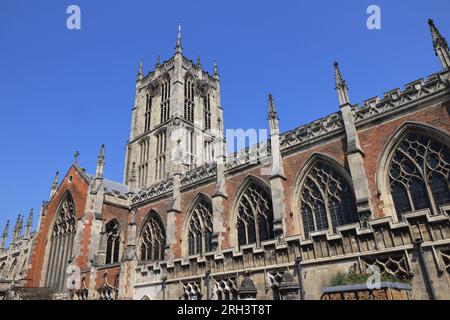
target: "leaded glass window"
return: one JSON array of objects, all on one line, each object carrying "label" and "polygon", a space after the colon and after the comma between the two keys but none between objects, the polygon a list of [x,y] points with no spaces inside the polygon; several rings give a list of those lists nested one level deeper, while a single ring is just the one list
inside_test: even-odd
[{"label": "leaded glass window", "polygon": [[190,77],[186,77],[184,85],[184,118],[189,122],[193,123],[194,121],[194,108],[195,104],[194,99],[195,95],[194,94],[194,85],[195,87],[194,80]]},{"label": "leaded glass window", "polygon": [[433,214],[438,213],[439,206],[450,203],[450,189],[449,184],[450,174],[450,152],[448,147],[429,136],[416,133],[409,133],[400,143],[394,152],[391,162],[389,172],[390,189],[396,212],[399,220],[402,220],[402,214],[407,212],[429,208]]},{"label": "leaded glass window", "polygon": [[141,236],[141,245],[140,249],[141,253],[141,260],[143,261],[150,260],[148,261],[164,260],[164,251],[166,243],[166,236],[164,227],[157,213],[152,211],[147,219],[142,229]]},{"label": "leaded glass window", "polygon": [[161,101],[160,118],[160,122],[162,123],[168,120],[170,116],[170,100],[171,90],[170,79],[167,79],[162,82],[161,87]]},{"label": "leaded glass window", "polygon": [[49,242],[50,244],[48,264],[46,276],[46,287],[51,288],[58,292],[63,291],[65,287],[66,269],[71,258],[76,229],[76,220],[74,203],[70,193],[67,193],[61,202],[56,213],[56,220],[53,227],[51,237]]},{"label": "leaded glass window", "polygon": [[197,202],[191,214],[189,222],[188,245],[188,249],[189,255],[200,254],[211,251],[212,248],[211,241],[213,229],[212,218],[212,207],[209,200],[201,197]]},{"label": "leaded glass window", "polygon": [[311,232],[330,229],[335,233],[337,227],[343,225],[358,222],[355,199],[350,185],[342,175],[334,168],[323,161],[316,161],[304,180],[301,191],[301,213],[305,237],[308,236]]},{"label": "leaded glass window", "polygon": [[237,229],[239,246],[240,245],[255,243],[259,245],[261,241],[272,239],[274,238],[273,229],[273,215],[271,199],[269,191],[259,183],[251,181],[246,188],[239,202],[238,206]]},{"label": "leaded glass window", "polygon": [[120,243],[120,227],[118,221],[116,219],[109,221],[106,227],[107,247],[106,250],[106,264],[115,263],[119,261]]}]

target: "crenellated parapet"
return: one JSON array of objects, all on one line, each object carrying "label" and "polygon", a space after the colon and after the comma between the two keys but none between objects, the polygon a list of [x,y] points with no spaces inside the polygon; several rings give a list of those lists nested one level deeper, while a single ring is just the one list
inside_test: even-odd
[{"label": "crenellated parapet", "polygon": [[394,113],[400,112],[419,103],[449,92],[450,88],[450,71],[446,70],[432,75],[425,79],[419,79],[405,85],[403,90],[399,89],[398,88],[387,92],[381,97],[375,97],[364,101],[364,105],[362,107],[356,106],[354,108],[355,120],[357,126],[362,125],[381,117],[385,117]]}]

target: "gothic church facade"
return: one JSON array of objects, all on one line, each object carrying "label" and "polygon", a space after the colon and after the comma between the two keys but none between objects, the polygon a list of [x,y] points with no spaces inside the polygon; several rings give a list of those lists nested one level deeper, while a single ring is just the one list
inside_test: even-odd
[{"label": "gothic church facade", "polygon": [[21,285],[27,288],[49,288],[55,299],[220,299],[320,299],[336,273],[354,270],[364,273],[369,266],[377,265],[382,274],[409,283],[413,299],[450,299],[450,53],[447,42],[430,19],[433,46],[443,68],[431,76],[408,83],[403,89],[394,89],[379,97],[366,100],[362,106],[351,103],[348,88],[338,64],[333,64],[339,107],[335,113],[284,133],[279,131],[279,120],[273,96],[268,98],[268,124],[270,132],[269,140],[227,156],[224,135],[219,72],[216,64],[212,76],[203,69],[200,60],[195,63],[184,56],[179,32],[174,56],[163,63],[158,60],[153,71],[145,75],[141,64],[139,68],[129,141],[127,145],[123,184],[104,178],[105,148],[101,147],[95,174],[90,174],[79,165],[77,157],[61,181],[55,177],[49,200],[42,205],[38,229],[30,240],[29,263]]}]

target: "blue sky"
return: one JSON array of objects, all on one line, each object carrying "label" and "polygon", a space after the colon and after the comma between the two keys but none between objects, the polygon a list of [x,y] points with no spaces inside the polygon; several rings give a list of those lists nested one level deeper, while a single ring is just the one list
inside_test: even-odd
[{"label": "blue sky", "polygon": [[[267,94],[273,92],[283,132],[339,110],[333,81],[332,62],[338,60],[348,84],[352,102],[359,102],[438,71],[441,67],[433,52],[427,21],[432,16],[444,36],[450,39],[450,2],[446,0],[420,1],[381,1],[377,0],[317,1],[125,1],[39,1],[3,0],[0,12],[0,137],[0,230],[8,218],[15,221],[17,214],[27,214],[31,207],[37,212],[42,201],[47,199],[55,171],[67,172],[76,150],[80,151],[80,163],[93,173],[100,144],[106,143],[106,177],[118,181],[122,180],[125,146],[129,133],[131,107],[133,103],[136,74],[139,60],[144,58],[144,69],[148,73],[159,54],[163,60],[170,58],[174,51],[178,23],[182,23],[184,55],[194,60],[200,55],[204,67],[212,71],[215,58],[219,65],[226,128],[267,128],[266,104]],[[379,5],[382,13],[382,30],[370,30],[366,28],[367,8],[371,4]],[[70,31],[66,27],[66,9],[72,3],[81,7],[81,30]]]}]

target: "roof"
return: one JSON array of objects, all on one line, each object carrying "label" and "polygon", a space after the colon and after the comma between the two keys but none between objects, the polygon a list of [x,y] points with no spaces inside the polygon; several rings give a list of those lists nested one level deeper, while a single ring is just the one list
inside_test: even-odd
[{"label": "roof", "polygon": [[126,195],[126,194],[128,191],[128,186],[125,185],[118,182],[112,181],[113,180],[104,179],[103,183],[105,192],[110,193],[118,194],[122,195]]}]

